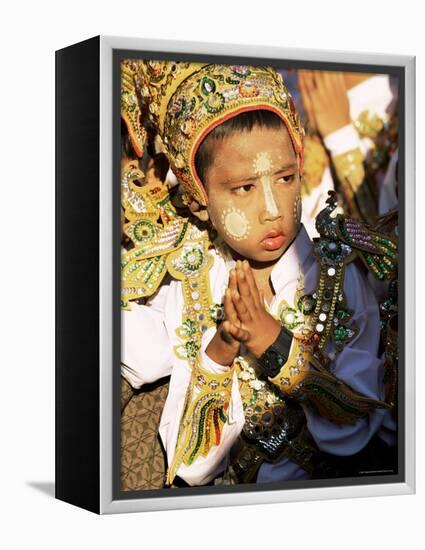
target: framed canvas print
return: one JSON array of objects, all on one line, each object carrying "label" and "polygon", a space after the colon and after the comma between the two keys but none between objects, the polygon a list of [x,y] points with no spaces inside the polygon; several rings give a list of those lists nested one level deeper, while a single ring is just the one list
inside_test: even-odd
[{"label": "framed canvas print", "polygon": [[102,36],[56,51],[56,320],[56,497],[98,513],[109,513],[406,493],[414,492],[414,57],[133,39]]}]

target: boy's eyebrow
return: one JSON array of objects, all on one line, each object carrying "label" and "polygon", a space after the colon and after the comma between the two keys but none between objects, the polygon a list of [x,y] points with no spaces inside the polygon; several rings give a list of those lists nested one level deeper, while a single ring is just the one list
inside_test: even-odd
[{"label": "boy's eyebrow", "polygon": [[[236,178],[238,179],[229,179],[222,182],[221,181],[221,185],[227,185],[231,183],[239,183],[245,181],[250,181],[258,179],[259,175],[249,175],[251,176]],[[296,170],[298,166],[296,162],[293,162],[282,166],[278,169],[274,171],[272,175],[275,175],[281,172],[283,172],[292,169]]]},{"label": "boy's eyebrow", "polygon": [[297,169],[298,167],[298,166],[297,162],[294,162],[284,165],[273,173],[273,175],[276,175],[278,173],[289,170],[290,169]]}]

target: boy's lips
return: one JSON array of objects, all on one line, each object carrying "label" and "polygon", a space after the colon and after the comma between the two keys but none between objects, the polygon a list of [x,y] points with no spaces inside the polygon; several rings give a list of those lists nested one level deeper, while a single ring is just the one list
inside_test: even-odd
[{"label": "boy's lips", "polygon": [[283,245],[285,238],[284,232],[277,230],[271,230],[264,238],[261,242],[261,246],[266,250],[272,251],[278,249]]}]

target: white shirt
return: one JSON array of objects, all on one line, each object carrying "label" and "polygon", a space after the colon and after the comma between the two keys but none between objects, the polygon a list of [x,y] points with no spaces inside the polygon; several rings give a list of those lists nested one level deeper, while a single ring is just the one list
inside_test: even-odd
[{"label": "white shirt", "polygon": [[[168,396],[161,417],[159,431],[170,465],[174,455],[181,413],[191,373],[188,363],[175,355],[173,347],[182,343],[176,332],[182,321],[183,299],[181,281],[171,280],[164,284],[147,305],[133,304],[131,311],[122,311],[122,374],[135,389],[171,374]],[[345,268],[345,288],[347,305],[353,312],[352,320],[360,331],[336,358],[332,365],[332,372],[356,391],[370,398],[383,399],[383,362],[378,356],[380,326],[377,302],[364,274],[352,263]],[[352,455],[361,450],[375,433],[381,430],[381,436],[389,442],[394,435],[395,427],[387,411],[378,408],[366,418],[358,420],[355,425],[338,426],[303,407],[307,418],[307,426],[320,450],[337,455]],[[282,300],[293,306],[300,270],[304,275],[304,294],[314,294],[318,278],[318,263],[312,253],[312,244],[303,225],[295,240],[274,266],[271,275],[275,295],[269,306],[270,312],[276,317]],[[237,376],[235,371],[227,421],[224,425],[220,444],[212,448],[206,457],[199,456],[190,466],[181,465],[176,473],[190,485],[201,485],[207,483],[223,471],[229,451],[240,433],[245,421]],[[222,303],[229,272],[235,262],[225,260],[214,250],[210,250],[214,262],[210,272],[211,293],[214,303]],[[263,464],[260,468],[257,482],[302,478],[306,472],[284,457],[277,465]],[[204,352],[216,329],[212,326],[203,336],[201,355],[202,366],[212,372],[222,372],[230,368],[216,364]]]}]

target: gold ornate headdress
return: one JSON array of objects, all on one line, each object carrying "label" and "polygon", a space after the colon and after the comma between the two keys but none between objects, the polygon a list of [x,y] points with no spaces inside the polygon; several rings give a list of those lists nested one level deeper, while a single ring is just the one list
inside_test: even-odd
[{"label": "gold ornate headdress", "polygon": [[208,133],[221,123],[246,111],[264,109],[276,113],[285,123],[302,168],[303,138],[304,134],[290,94],[286,89],[279,74],[273,68],[215,64],[206,64],[160,61],[137,61],[132,64],[136,67],[135,79],[139,84],[139,94],[148,104],[149,118],[157,135],[156,140],[157,150],[165,153],[176,176],[188,195],[203,205],[207,204],[207,195],[195,169],[195,155],[201,143]]},{"label": "gold ornate headdress", "polygon": [[143,125],[142,107],[143,103],[140,96],[137,76],[138,62],[127,61],[121,64],[121,116],[126,125],[132,146],[135,152],[139,158],[143,156],[144,149],[147,138],[146,130]]}]

